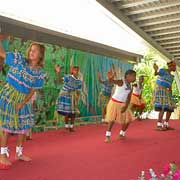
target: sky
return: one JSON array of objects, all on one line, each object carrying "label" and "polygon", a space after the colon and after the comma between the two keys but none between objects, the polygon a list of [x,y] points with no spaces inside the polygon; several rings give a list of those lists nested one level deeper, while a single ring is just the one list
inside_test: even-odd
[{"label": "sky", "polygon": [[148,48],[144,40],[137,35],[119,20],[94,0],[53,0],[49,1],[35,0],[28,1],[22,0],[0,0],[0,15],[6,16],[18,20],[29,23],[60,32],[68,34],[86,39],[107,45],[120,49],[136,53],[140,53]]}]

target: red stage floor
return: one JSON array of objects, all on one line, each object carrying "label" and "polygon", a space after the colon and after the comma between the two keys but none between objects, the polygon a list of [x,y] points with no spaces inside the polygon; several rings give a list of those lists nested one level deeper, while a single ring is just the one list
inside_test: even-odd
[{"label": "red stage floor", "polygon": [[104,137],[106,126],[104,125],[90,125],[77,127],[75,133],[69,133],[63,129],[33,134],[33,141],[27,141],[25,145],[25,152],[33,158],[32,162],[28,163],[13,160],[15,147],[15,137],[10,137],[10,146],[11,160],[14,162],[10,170],[0,170],[0,180],[137,180],[142,169],[146,171],[150,168],[156,169],[157,173],[161,171],[164,165],[170,162],[175,161],[177,165],[180,165],[180,154],[179,156],[180,148],[179,144],[180,134],[180,121],[176,120],[173,120],[169,123],[177,130],[161,132],[154,130],[156,122],[155,120],[146,120],[142,121],[136,121],[131,124],[128,130],[126,140],[118,140],[117,136],[120,128],[119,124],[115,126],[112,132],[112,143],[108,144],[104,143]]}]

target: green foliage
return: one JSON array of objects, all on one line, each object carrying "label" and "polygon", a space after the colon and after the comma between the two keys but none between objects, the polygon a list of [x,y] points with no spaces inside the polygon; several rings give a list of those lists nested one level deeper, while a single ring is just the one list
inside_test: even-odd
[{"label": "green foliage", "polygon": [[35,112],[36,125],[45,125],[47,121],[48,120],[52,120],[54,115],[55,105],[56,99],[58,95],[59,91],[58,89],[52,88],[43,88],[37,92],[37,99],[35,109],[36,114]]},{"label": "green foliage", "polygon": [[[174,81],[172,85],[173,92],[175,101],[178,107],[179,105],[180,107],[180,96],[178,88],[176,82]],[[177,72],[179,79],[180,77],[180,69],[178,66],[177,68]]]},{"label": "green foliage", "polygon": [[142,75],[146,78],[144,78],[144,84],[143,93],[142,95],[144,99],[146,102],[146,107],[145,111],[151,110],[153,109],[152,102],[152,97],[155,81],[156,77],[155,79],[154,72],[153,68],[154,58],[152,53],[150,53],[146,55],[145,54],[144,58],[141,63],[138,64],[134,67],[137,73],[137,77],[141,75]]}]

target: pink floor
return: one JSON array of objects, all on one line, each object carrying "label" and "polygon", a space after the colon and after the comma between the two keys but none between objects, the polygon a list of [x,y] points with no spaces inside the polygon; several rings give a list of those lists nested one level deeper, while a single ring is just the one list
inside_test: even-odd
[{"label": "pink floor", "polygon": [[137,180],[142,169],[146,171],[150,168],[155,169],[157,173],[161,172],[164,165],[170,162],[174,161],[180,166],[180,120],[173,120],[169,123],[177,130],[161,132],[154,130],[156,122],[155,120],[146,120],[142,121],[136,121],[131,124],[128,130],[126,139],[122,140],[116,139],[120,128],[120,126],[116,124],[112,131],[112,143],[108,144],[104,143],[104,137],[106,126],[104,125],[90,125],[77,127],[75,133],[69,133],[63,129],[33,134],[33,141],[27,141],[25,145],[25,152],[33,158],[32,162],[28,163],[13,160],[14,156],[15,142],[16,137],[12,136],[9,141],[11,158],[13,162],[11,169],[7,170],[0,170],[0,180]]}]

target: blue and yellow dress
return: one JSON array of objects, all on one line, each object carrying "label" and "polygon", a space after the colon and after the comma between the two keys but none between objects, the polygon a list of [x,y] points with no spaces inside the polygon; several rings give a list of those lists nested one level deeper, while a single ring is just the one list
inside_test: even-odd
[{"label": "blue and yellow dress", "polygon": [[30,89],[38,89],[42,88],[45,75],[45,74],[44,70],[40,68],[40,69],[33,68],[30,66],[28,64],[21,54],[19,53],[8,52],[6,55],[5,62],[10,68],[7,75],[6,80],[6,85],[1,89],[0,94],[0,122],[3,130],[10,133],[14,133],[23,134],[28,133],[29,129],[33,126],[34,122],[34,115],[32,107],[32,102],[30,101],[26,103],[23,107],[17,111],[16,113],[15,108],[18,103],[21,103],[28,93],[30,93]]},{"label": "blue and yellow dress", "polygon": [[107,105],[109,101],[111,96],[111,93],[113,86],[114,85],[107,80],[105,80],[102,84],[102,88],[98,98],[98,105],[102,108],[106,108]]},{"label": "blue and yellow dress", "polygon": [[58,96],[56,104],[56,109],[59,114],[70,117],[75,117],[76,114],[79,113],[78,108],[78,98],[77,91],[80,91],[82,87],[82,82],[81,80],[76,78],[72,75],[66,75],[64,78],[64,85]]},{"label": "blue and yellow dress", "polygon": [[154,93],[154,107],[156,111],[162,111],[160,110],[169,111],[171,112],[174,111],[175,105],[174,99],[173,99],[171,87],[174,77],[173,75],[169,73],[166,69],[160,69],[159,71],[159,75],[156,81],[156,85]]}]

